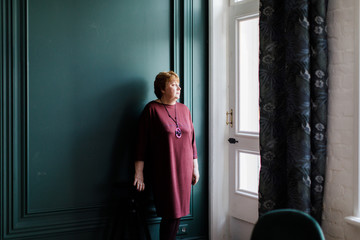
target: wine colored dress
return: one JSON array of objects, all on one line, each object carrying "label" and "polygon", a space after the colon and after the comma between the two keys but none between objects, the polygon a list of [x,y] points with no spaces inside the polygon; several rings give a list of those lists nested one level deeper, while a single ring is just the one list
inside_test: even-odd
[{"label": "wine colored dress", "polygon": [[[154,198],[158,216],[169,218],[179,218],[190,214],[190,199],[193,168],[193,159],[197,159],[197,154],[194,130],[189,109],[184,104],[178,103],[175,105],[164,105],[155,101],[152,101],[146,105],[140,118],[138,143],[136,161],[144,161],[144,165],[146,170],[150,169],[150,176],[153,189]],[[168,112],[173,119],[175,119],[175,107],[176,109],[177,121],[182,133],[181,138],[177,138],[175,135],[176,123],[169,117]]]}]

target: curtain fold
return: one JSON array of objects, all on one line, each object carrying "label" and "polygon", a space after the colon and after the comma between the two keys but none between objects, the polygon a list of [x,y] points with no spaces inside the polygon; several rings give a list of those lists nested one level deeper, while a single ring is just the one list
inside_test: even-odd
[{"label": "curtain fold", "polygon": [[260,146],[261,164],[259,190],[259,214],[261,215],[273,209],[290,208],[301,210],[310,214],[321,224],[326,160],[327,123],[328,81],[328,59],[326,19],[328,0],[260,0],[260,46],[259,67],[260,97],[259,101],[260,111]]}]

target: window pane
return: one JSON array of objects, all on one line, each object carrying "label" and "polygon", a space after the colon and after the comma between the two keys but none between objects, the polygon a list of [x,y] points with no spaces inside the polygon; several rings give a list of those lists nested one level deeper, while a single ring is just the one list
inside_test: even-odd
[{"label": "window pane", "polygon": [[260,159],[259,155],[240,152],[239,151],[238,160],[238,177],[237,175],[238,183],[238,191],[243,191],[252,193],[257,194],[258,192],[259,175],[260,165]]},{"label": "window pane", "polygon": [[259,93],[258,72],[259,46],[259,17],[256,18],[246,19],[239,21],[238,50],[238,70],[239,102],[239,107],[238,111],[239,115],[239,120],[238,124],[240,132],[259,132],[259,109],[258,105]]}]

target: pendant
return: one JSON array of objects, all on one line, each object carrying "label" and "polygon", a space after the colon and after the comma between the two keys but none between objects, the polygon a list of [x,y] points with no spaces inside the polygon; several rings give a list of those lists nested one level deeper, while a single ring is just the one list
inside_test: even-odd
[{"label": "pendant", "polygon": [[175,135],[177,138],[181,138],[182,133],[180,128],[177,127],[175,130]]}]

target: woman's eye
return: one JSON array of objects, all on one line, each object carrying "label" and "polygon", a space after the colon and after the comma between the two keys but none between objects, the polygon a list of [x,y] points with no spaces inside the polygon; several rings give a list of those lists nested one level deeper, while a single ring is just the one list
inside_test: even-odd
[{"label": "woman's eye", "polygon": [[180,88],[180,85],[179,85],[175,83],[174,83],[169,86],[173,87]]}]

